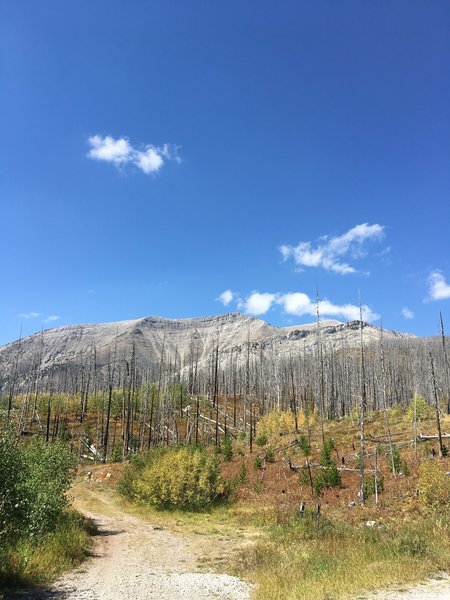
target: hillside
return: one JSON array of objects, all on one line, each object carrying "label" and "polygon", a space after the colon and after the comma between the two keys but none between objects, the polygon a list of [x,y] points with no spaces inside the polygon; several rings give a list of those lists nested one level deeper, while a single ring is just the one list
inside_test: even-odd
[{"label": "hillside", "polygon": [[[60,371],[67,367],[77,367],[88,362],[95,363],[95,368],[100,370],[113,362],[129,361],[134,351],[136,364],[143,368],[160,363],[162,355],[165,360],[171,359],[179,372],[195,362],[198,368],[205,367],[218,346],[219,362],[225,369],[229,364],[232,355],[241,363],[245,360],[246,350],[249,346],[252,355],[268,348],[279,356],[295,356],[317,346],[318,331],[325,348],[352,348],[360,346],[360,322],[322,321],[319,328],[316,323],[285,327],[275,327],[262,320],[237,313],[230,313],[211,317],[186,319],[168,319],[152,316],[139,319],[111,323],[74,325],[49,329],[9,344],[0,348],[0,385],[4,385],[14,372],[20,378],[32,372],[48,373],[52,370]],[[364,322],[362,326],[364,344],[370,344],[379,340],[379,329]],[[384,335],[387,340],[407,339],[415,336],[385,330]]]}]

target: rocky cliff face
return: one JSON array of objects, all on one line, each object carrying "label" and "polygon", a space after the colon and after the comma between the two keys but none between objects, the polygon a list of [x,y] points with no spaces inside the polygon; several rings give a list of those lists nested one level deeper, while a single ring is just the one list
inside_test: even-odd
[{"label": "rocky cliff face", "polygon": [[[136,363],[142,367],[159,363],[163,352],[165,361],[172,360],[181,370],[196,360],[200,368],[210,360],[218,344],[219,350],[219,362],[225,367],[233,355],[237,360],[243,360],[250,343],[251,352],[255,353],[268,348],[281,356],[288,354],[311,351],[318,342],[318,328],[316,323],[292,327],[274,327],[264,321],[238,313],[230,313],[211,317],[175,320],[153,317],[103,324],[74,325],[47,330],[0,348],[0,385],[5,385],[14,372],[22,376],[36,369],[46,373],[53,369],[60,371],[67,366],[75,366],[95,358],[95,364],[98,369],[106,368],[116,356],[116,361],[130,360],[134,349]],[[360,341],[360,321],[341,323],[337,321],[323,321],[320,325],[320,338],[326,348],[358,347]],[[363,338],[365,343],[369,344],[379,339],[379,329],[363,322]],[[386,330],[385,339],[397,339],[411,336]]]}]

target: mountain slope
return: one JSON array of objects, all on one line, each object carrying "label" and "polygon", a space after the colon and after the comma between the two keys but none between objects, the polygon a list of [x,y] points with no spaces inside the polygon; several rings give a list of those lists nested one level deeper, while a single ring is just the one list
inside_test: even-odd
[{"label": "mountain slope", "polygon": [[[175,369],[182,369],[195,362],[200,366],[209,362],[218,345],[219,351],[219,362],[225,367],[231,354],[243,361],[249,341],[252,354],[269,347],[279,355],[296,354],[310,350],[317,345],[318,335],[326,348],[357,347],[360,342],[360,322],[341,323],[337,321],[322,321],[319,328],[316,323],[297,326],[275,327],[262,320],[237,313],[230,313],[211,317],[187,319],[166,319],[154,316],[113,323],[74,325],[46,330],[0,348],[0,384],[11,378],[11,374],[26,375],[36,369],[48,374],[51,370],[95,362],[96,368],[101,369],[115,361],[130,361],[134,351],[136,363],[143,367],[160,362],[163,353],[165,361],[172,360]],[[363,337],[365,345],[379,340],[379,329],[363,322]],[[408,338],[414,336],[388,331],[384,333],[386,339]]]}]

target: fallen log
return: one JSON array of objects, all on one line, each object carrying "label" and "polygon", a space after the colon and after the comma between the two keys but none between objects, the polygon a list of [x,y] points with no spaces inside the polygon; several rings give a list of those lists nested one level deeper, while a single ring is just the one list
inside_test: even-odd
[{"label": "fallen log", "polygon": [[[418,441],[436,440],[440,438],[439,437],[438,435],[427,435],[419,434]],[[448,433],[442,433],[441,438],[450,438],[450,434]]]}]

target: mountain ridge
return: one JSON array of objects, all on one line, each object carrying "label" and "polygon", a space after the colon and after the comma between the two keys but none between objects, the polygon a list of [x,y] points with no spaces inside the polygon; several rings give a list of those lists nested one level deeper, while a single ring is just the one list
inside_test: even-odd
[{"label": "mountain ridge", "polygon": [[[309,351],[317,344],[319,335],[326,348],[355,347],[360,344],[361,329],[365,345],[379,341],[380,329],[368,323],[352,321],[346,323],[334,320],[283,327],[274,326],[261,319],[236,312],[231,312],[212,316],[178,319],[150,316],[116,322],[77,324],[47,329],[0,347],[0,386],[13,371],[23,375],[33,370],[45,371],[81,364],[88,355],[95,354],[95,366],[103,369],[114,360],[128,360],[133,353],[140,366],[159,362],[162,354],[171,357],[180,370],[195,361],[200,365],[206,365],[217,348],[221,365],[226,368],[231,355],[243,357],[243,349],[250,345],[252,353],[263,351],[270,346],[271,350],[283,355]],[[384,329],[385,339],[408,339],[414,336]]]}]

